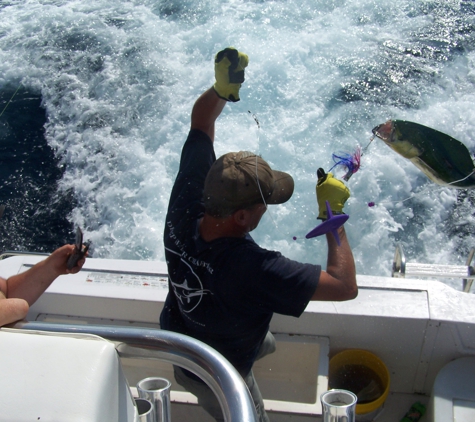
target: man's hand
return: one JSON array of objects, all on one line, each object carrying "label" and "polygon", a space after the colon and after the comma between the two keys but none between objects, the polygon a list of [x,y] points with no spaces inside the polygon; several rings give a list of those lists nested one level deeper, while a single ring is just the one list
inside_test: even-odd
[{"label": "man's hand", "polygon": [[317,173],[319,178],[316,187],[316,192],[319,209],[319,213],[318,218],[324,220],[328,218],[326,208],[326,201],[328,201],[333,214],[337,215],[343,213],[343,207],[346,201],[350,196],[350,191],[343,182],[333,177],[332,173],[325,174],[324,170],[320,168]]},{"label": "man's hand", "polygon": [[68,269],[67,263],[69,258],[75,251],[75,246],[69,244],[61,247],[57,249],[44,261],[45,267],[49,268],[55,272],[57,276],[67,274],[76,273],[80,271],[85,262],[85,257],[81,258],[73,268]]},{"label": "man's hand", "polygon": [[214,89],[220,98],[222,98],[228,101],[236,102],[240,100],[239,96],[239,92],[242,82],[244,82],[244,70],[247,66],[249,61],[248,56],[232,47],[229,47],[217,53],[215,57],[215,74],[216,82],[214,85]]}]

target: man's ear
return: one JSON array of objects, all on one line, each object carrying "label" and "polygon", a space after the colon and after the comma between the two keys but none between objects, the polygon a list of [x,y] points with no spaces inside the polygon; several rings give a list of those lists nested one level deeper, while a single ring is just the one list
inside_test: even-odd
[{"label": "man's ear", "polygon": [[246,227],[249,223],[250,213],[249,211],[245,209],[235,211],[232,216],[235,223],[236,224],[241,227]]}]

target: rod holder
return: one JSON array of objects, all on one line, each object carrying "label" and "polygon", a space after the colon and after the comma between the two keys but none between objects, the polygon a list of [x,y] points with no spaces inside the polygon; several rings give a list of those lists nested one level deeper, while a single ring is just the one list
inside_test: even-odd
[{"label": "rod holder", "polygon": [[356,395],[350,391],[339,389],[333,389],[326,392],[321,395],[321,400],[323,412],[323,422],[355,422],[355,415],[357,399]]},{"label": "rod holder", "polygon": [[142,398],[135,398],[135,403],[137,408],[138,416],[138,422],[155,422],[155,414],[154,410],[153,405],[149,400]]},{"label": "rod holder", "polygon": [[170,400],[170,394],[171,384],[167,379],[158,377],[149,377],[138,382],[136,387],[140,398],[148,399],[152,404],[155,416],[155,422],[170,422],[171,418],[170,409],[171,405]]}]

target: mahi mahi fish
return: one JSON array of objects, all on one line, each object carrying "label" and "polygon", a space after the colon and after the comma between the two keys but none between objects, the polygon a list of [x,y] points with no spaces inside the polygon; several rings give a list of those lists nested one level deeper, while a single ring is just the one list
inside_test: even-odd
[{"label": "mahi mahi fish", "polygon": [[413,122],[398,120],[390,120],[372,129],[373,134],[382,140],[391,148],[403,157],[408,159],[425,174],[431,180],[439,185],[462,189],[475,188],[475,165],[466,146],[459,141],[443,133],[428,127]]}]

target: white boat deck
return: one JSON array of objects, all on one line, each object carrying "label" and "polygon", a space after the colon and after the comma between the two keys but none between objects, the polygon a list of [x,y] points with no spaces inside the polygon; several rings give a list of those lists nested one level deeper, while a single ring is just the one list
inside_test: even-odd
[{"label": "white boat deck", "polygon": [[[399,421],[417,400],[428,406],[435,379],[442,367],[452,360],[465,356],[475,356],[475,296],[455,290],[442,283],[432,280],[398,279],[382,277],[358,276],[359,295],[355,300],[346,302],[312,302],[300,318],[275,315],[271,323],[271,331],[277,335],[279,340],[276,353],[256,363],[256,375],[272,421],[313,421],[321,419],[321,408],[314,403],[313,415],[305,414],[327,382],[328,359],[344,349],[364,349],[373,352],[386,364],[391,376],[390,393],[376,421]],[[88,259],[83,270],[79,274],[58,278],[30,310],[27,320],[79,324],[99,324],[159,328],[158,320],[167,292],[166,266],[159,262],[101,260]],[[151,360],[136,361],[123,359],[124,370],[131,386],[141,379],[150,376],[162,376],[172,381],[172,421],[186,421],[191,407],[194,421],[211,421],[201,408],[193,404],[193,397],[175,385],[170,365]],[[0,275],[5,277],[24,270],[42,257],[13,257],[0,263]],[[315,343],[323,339],[322,359],[315,357]],[[283,384],[288,388],[284,398],[276,392]],[[281,378],[278,383],[273,377],[277,372]],[[281,402],[293,403],[292,407]]]},{"label": "white boat deck", "polygon": [[[415,402],[420,402],[426,406],[429,401],[429,397],[422,397],[418,395],[400,394],[390,394],[379,414],[374,414],[374,418],[368,420],[378,422],[398,422],[405,414]],[[207,413],[198,406],[187,405],[172,403],[172,410],[171,417],[172,421],[187,421],[190,414],[193,414],[193,422],[216,422]],[[300,415],[289,413],[280,413],[268,411],[268,415],[271,422],[319,422],[323,421],[322,416],[308,415]],[[366,418],[358,416],[357,422],[364,421]],[[428,420],[423,418],[419,422],[425,422]],[[472,420],[466,422],[474,421]]]}]

